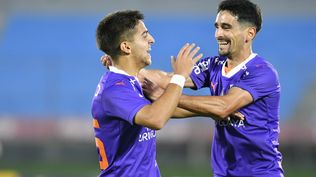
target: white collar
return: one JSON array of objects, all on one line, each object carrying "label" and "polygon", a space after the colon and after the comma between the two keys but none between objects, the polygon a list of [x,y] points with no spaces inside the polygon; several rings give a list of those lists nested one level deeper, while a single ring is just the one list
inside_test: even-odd
[{"label": "white collar", "polygon": [[132,75],[130,75],[123,70],[119,69],[114,66],[109,66],[109,70],[112,72],[125,75],[130,76]]},{"label": "white collar", "polygon": [[236,74],[241,68],[245,66],[245,64],[249,62],[251,60],[257,56],[257,54],[255,53],[251,53],[251,54],[248,58],[238,65],[231,70],[227,73],[225,73],[225,65],[227,61],[227,59],[223,65],[222,70],[222,75],[229,78]]},{"label": "white collar", "polygon": [[125,75],[128,76],[133,77],[139,82],[138,78],[130,75],[123,70],[119,69],[114,66],[109,66],[109,70],[112,72],[119,74]]}]

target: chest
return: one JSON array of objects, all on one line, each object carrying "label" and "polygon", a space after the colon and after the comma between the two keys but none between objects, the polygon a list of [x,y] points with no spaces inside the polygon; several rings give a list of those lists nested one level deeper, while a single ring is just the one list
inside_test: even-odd
[{"label": "chest", "polygon": [[237,83],[241,81],[242,78],[247,71],[245,70],[240,70],[231,75],[224,75],[226,74],[222,72],[222,66],[218,67],[217,67],[210,71],[209,80],[209,86],[211,94],[211,95],[218,96],[225,95],[232,86]]}]

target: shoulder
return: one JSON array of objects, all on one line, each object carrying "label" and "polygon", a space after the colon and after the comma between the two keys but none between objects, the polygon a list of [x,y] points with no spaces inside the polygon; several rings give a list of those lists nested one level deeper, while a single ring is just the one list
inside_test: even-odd
[{"label": "shoulder", "polygon": [[277,71],[272,64],[265,59],[258,55],[253,59],[253,60],[246,65],[248,71],[252,71],[256,73],[260,73],[263,72],[267,74],[278,75],[277,72]]},{"label": "shoulder", "polygon": [[263,81],[265,80],[271,82],[275,81],[278,82],[278,80],[279,80],[277,71],[272,64],[265,59],[258,55],[253,59],[253,60],[246,64],[246,69],[243,77],[247,77],[248,75],[252,78],[254,78],[258,81],[262,80]]},{"label": "shoulder", "polygon": [[111,72],[109,72],[108,71],[107,76],[103,81],[106,89],[113,87],[127,87],[129,88],[131,84],[130,85],[130,81],[129,77],[128,77],[124,75]]},{"label": "shoulder", "polygon": [[216,67],[222,65],[223,65],[226,60],[226,57],[214,56],[212,57],[207,57],[202,59],[198,61],[194,67],[193,71],[197,74],[198,74],[205,71],[210,70],[208,69]]},{"label": "shoulder", "polygon": [[114,93],[127,91],[133,90],[133,88],[130,82],[130,78],[129,77],[124,75],[111,72],[109,72],[103,76],[102,85],[103,88],[101,90],[103,91],[102,95],[106,97],[110,96],[111,97],[117,94]]},{"label": "shoulder", "polygon": [[217,56],[213,56],[211,57],[206,57],[198,61],[197,64],[198,66],[213,65],[221,65],[225,62],[227,58],[225,57]]}]

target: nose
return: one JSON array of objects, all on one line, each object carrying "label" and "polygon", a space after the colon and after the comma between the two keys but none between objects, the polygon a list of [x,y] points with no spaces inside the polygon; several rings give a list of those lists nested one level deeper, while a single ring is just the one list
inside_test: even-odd
[{"label": "nose", "polygon": [[215,33],[215,38],[217,39],[221,37],[223,37],[223,30],[220,28],[216,28]]},{"label": "nose", "polygon": [[150,44],[154,44],[155,42],[155,41],[154,37],[150,34],[149,35],[149,42]]}]

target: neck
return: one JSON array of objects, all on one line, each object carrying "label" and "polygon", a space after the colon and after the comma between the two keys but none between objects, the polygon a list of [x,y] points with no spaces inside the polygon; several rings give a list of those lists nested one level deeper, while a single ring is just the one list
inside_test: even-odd
[{"label": "neck", "polygon": [[113,66],[114,66],[119,69],[124,71],[128,74],[132,76],[137,77],[137,76],[139,72],[142,68],[142,67],[137,66],[135,62],[132,61],[136,61],[135,60],[129,57],[126,57],[122,56],[124,57],[119,57],[114,63],[113,61]]},{"label": "neck", "polygon": [[228,57],[227,66],[229,68],[233,68],[238,65],[244,61],[252,54],[252,49],[250,48],[252,47],[248,48],[243,51],[239,52],[236,54]]}]

